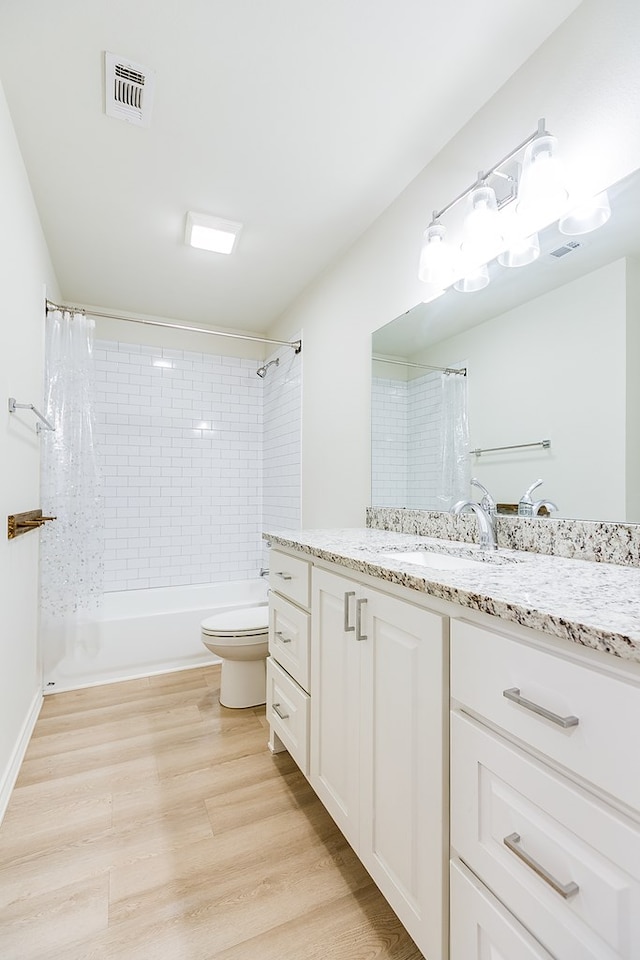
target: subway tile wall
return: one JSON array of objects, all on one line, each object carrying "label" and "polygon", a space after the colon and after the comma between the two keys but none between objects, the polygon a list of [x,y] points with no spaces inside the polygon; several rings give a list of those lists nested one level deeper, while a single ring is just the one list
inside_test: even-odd
[{"label": "subway tile wall", "polygon": [[442,405],[442,380],[440,374],[432,373],[408,381],[380,378],[372,379],[372,505],[416,507],[427,509],[441,509],[438,497],[441,479]]},{"label": "subway tile wall", "polygon": [[407,505],[408,489],[408,453],[407,434],[408,428],[407,405],[408,385],[406,381],[374,377],[372,381],[372,506],[386,506]]},{"label": "subway tile wall", "polygon": [[441,487],[442,471],[442,460],[441,456],[443,428],[442,415],[442,376],[436,372],[409,381],[407,393],[407,457],[408,473],[407,508],[439,509],[438,495]]},{"label": "subway tile wall", "polygon": [[[102,470],[105,514],[105,587],[107,591],[245,579],[256,576],[262,560],[263,498],[263,406],[264,382],[255,374],[259,361],[98,340],[94,348],[96,379],[96,446]],[[299,417],[299,396],[289,398]]]}]

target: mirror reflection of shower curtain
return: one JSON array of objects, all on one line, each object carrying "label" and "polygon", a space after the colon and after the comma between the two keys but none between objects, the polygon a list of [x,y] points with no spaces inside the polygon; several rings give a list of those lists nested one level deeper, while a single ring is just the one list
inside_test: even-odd
[{"label": "mirror reflection of shower curtain", "polygon": [[470,465],[468,412],[467,376],[456,374],[444,374],[441,378],[442,396],[442,423],[441,478],[439,498],[442,510],[449,510],[454,503],[461,499],[468,499],[470,487]]},{"label": "mirror reflection of shower curtain", "polygon": [[46,415],[56,427],[54,432],[43,432],[41,485],[43,513],[58,517],[42,531],[40,570],[40,623],[45,684],[61,661],[71,663],[94,653],[97,641],[97,618],[103,591],[103,522],[100,492],[100,477],[93,437],[93,320],[77,313],[48,312],[46,324],[45,373]]}]

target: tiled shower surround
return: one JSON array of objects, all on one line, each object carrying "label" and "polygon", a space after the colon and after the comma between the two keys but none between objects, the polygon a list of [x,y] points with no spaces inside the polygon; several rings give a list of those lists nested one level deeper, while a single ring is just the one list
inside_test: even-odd
[{"label": "tiled shower surround", "polygon": [[372,382],[372,506],[398,505],[438,509],[440,505],[438,494],[441,488],[442,384],[441,374],[432,373],[406,381],[375,376]]},{"label": "tiled shower surround", "polygon": [[299,526],[300,358],[286,348],[279,367],[271,366],[264,381],[255,374],[260,361],[96,340],[94,351],[96,374],[96,445],[102,469],[105,516],[105,589],[109,591],[225,581],[255,577],[262,562],[263,496],[264,473],[271,478],[285,456],[288,475],[276,494],[269,485],[269,522],[277,516],[279,526]]}]

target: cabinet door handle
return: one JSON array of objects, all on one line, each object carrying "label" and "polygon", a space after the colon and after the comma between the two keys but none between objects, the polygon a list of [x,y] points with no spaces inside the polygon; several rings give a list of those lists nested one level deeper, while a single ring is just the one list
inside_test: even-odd
[{"label": "cabinet door handle", "polygon": [[558,893],[566,900],[578,893],[579,887],[575,882],[571,881],[565,885],[560,882],[532,857],[528,854],[519,846],[521,839],[520,835],[515,832],[503,838],[503,842],[507,847],[513,853]]},{"label": "cabinet door handle", "polygon": [[282,571],[274,571],[275,575],[286,581],[289,581],[293,579],[292,575],[286,572]]},{"label": "cabinet door handle", "polygon": [[349,624],[349,614],[350,598],[355,596],[355,591],[344,592],[344,632],[355,632],[355,626]]},{"label": "cabinet door handle", "polygon": [[368,639],[367,635],[362,634],[362,606],[367,603],[367,598],[361,598],[356,601],[356,641],[363,641]]},{"label": "cabinet door handle", "polygon": [[579,718],[571,715],[563,717],[547,709],[542,706],[520,696],[520,689],[515,687],[503,690],[503,697],[517,704],[534,713],[543,717],[564,728],[576,726],[579,724]]},{"label": "cabinet door handle", "polygon": [[290,643],[292,642],[292,638],[285,636],[283,632],[281,631],[276,631],[276,637],[283,643]]},{"label": "cabinet door handle", "polygon": [[273,709],[274,711],[280,719],[285,720],[289,718],[289,714],[286,714],[282,712],[280,703],[273,703]]}]

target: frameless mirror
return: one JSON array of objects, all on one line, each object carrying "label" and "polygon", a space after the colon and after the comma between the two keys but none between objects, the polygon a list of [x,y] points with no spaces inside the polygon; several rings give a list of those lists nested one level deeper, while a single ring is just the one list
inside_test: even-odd
[{"label": "frameless mirror", "polygon": [[[466,367],[469,450],[468,475],[477,477],[509,512],[534,480],[544,479],[533,497],[553,501],[559,508],[552,516],[581,519],[640,522],[640,218],[640,170],[609,189],[612,218],[597,231],[573,238],[562,235],[555,224],[540,235],[541,258],[526,267],[510,269],[490,264],[491,282],[484,290],[469,295],[451,290],[432,302],[420,304],[372,334],[373,357],[403,362],[372,361],[372,505],[444,509],[441,479],[442,444],[440,398],[441,375],[423,367]],[[429,405],[428,392],[436,398],[435,408]]]}]

